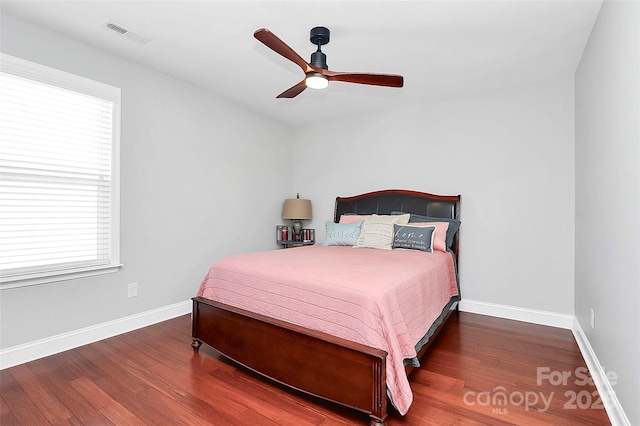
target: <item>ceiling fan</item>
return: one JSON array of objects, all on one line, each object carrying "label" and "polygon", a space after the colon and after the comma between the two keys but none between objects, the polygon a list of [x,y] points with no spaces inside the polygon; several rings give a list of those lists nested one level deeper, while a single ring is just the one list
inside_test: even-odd
[{"label": "ceiling fan", "polygon": [[255,30],[254,37],[277,53],[295,63],[303,70],[305,77],[302,81],[278,95],[277,98],[292,98],[298,95],[308,87],[320,89],[327,87],[330,81],[336,81],[390,87],[403,87],[403,75],[338,72],[328,70],[326,62],[326,55],[321,51],[321,47],[329,42],[330,36],[330,30],[324,27],[314,27],[310,32],[310,42],[317,46],[317,51],[311,55],[311,63],[307,62],[290,47],[266,28]]}]

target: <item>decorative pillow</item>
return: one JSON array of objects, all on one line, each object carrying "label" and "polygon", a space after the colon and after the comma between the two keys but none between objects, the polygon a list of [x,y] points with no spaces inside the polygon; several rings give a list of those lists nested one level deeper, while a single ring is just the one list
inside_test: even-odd
[{"label": "decorative pillow", "polygon": [[407,225],[409,218],[409,214],[396,216],[382,215],[377,215],[373,214],[371,219],[365,220],[362,225],[362,230],[354,247],[369,248],[374,248],[390,250],[392,249],[394,234],[393,224]]},{"label": "decorative pillow", "polygon": [[[420,223],[431,222],[445,221],[449,223],[449,226],[446,233],[446,240],[447,248],[451,248],[453,244],[453,239],[461,224],[461,221],[451,218],[446,218],[432,217],[415,214],[411,214],[410,218],[409,223],[422,222]],[[403,215],[407,213],[401,212],[392,212],[391,215]]]},{"label": "decorative pillow", "polygon": [[449,222],[432,222],[418,223],[420,222],[413,223],[409,222],[409,226],[422,227],[426,227],[435,226],[433,242],[432,249],[445,252],[447,251],[446,240],[446,232],[449,226]]},{"label": "decorative pillow", "polygon": [[353,246],[356,242],[361,232],[362,220],[356,222],[347,224],[341,224],[330,221],[325,221],[326,229],[326,235],[324,243],[325,246]]},{"label": "decorative pillow", "polygon": [[433,243],[436,227],[434,226],[422,227],[407,225],[400,225],[394,224],[394,235],[393,248],[401,248],[418,250],[428,252],[432,252]]},{"label": "decorative pillow", "polygon": [[342,214],[340,218],[339,223],[343,224],[343,223],[347,224],[356,222],[360,220],[366,220],[370,219],[373,215],[366,215],[346,214]]}]

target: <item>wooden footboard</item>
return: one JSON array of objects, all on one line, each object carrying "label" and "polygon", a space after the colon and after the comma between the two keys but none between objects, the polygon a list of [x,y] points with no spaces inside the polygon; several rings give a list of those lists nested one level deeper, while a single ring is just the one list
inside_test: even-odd
[{"label": "wooden footboard", "polygon": [[384,425],[387,415],[386,380],[386,351],[380,350],[294,325],[195,296],[193,300],[192,345],[196,352],[203,341],[230,359],[266,377],[292,388],[369,414],[372,425]]}]

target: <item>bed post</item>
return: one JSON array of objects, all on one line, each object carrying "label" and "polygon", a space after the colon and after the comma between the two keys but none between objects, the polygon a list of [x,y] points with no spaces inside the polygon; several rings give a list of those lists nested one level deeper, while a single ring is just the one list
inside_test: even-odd
[{"label": "bed post", "polygon": [[193,338],[191,345],[195,353],[199,352],[199,349],[202,344],[202,341],[198,340],[200,339]]},{"label": "bed post", "polygon": [[373,393],[372,410],[370,416],[370,426],[386,426],[387,410],[386,378],[386,357],[374,361],[372,366],[373,368],[372,374],[373,378]]},{"label": "bed post", "polygon": [[194,353],[200,352],[198,351],[203,342],[198,338],[198,326],[199,314],[198,303],[193,299],[193,305],[191,317],[192,321],[192,341],[191,346],[193,349]]}]

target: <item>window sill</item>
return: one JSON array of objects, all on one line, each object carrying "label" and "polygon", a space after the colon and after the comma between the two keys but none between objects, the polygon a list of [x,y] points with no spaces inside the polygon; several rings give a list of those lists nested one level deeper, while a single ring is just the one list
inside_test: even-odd
[{"label": "window sill", "polygon": [[103,275],[118,272],[123,264],[112,264],[110,265],[82,268],[44,273],[28,274],[17,276],[0,276],[0,290],[31,286],[44,284],[74,279]]}]

